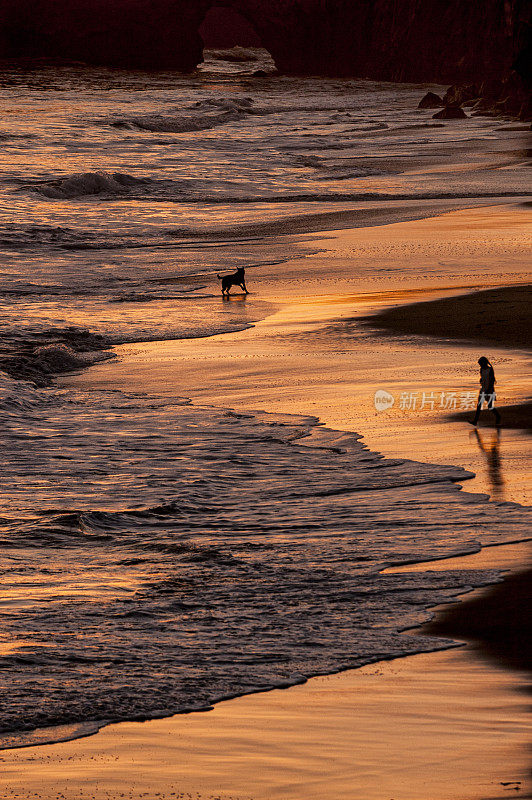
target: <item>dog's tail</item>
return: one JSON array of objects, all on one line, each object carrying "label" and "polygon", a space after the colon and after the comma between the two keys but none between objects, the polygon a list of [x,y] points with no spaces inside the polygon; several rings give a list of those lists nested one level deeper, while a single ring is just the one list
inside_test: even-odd
[{"label": "dog's tail", "polygon": [[217,278],[220,280],[224,279],[223,278],[223,276],[221,276],[218,274],[216,274]]}]

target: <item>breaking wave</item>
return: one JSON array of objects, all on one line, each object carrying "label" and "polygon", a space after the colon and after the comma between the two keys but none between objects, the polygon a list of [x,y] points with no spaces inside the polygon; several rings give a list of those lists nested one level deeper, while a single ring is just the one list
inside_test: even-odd
[{"label": "breaking wave", "polygon": [[0,411],[4,414],[19,414],[34,405],[46,402],[47,396],[31,382],[14,379],[0,369]]},{"label": "breaking wave", "polygon": [[209,98],[195,103],[184,108],[176,108],[173,113],[162,115],[156,114],[137,116],[125,119],[115,119],[108,122],[114,127],[134,130],[135,129],[156,132],[183,133],[210,129],[255,113],[254,108],[254,101],[250,98],[231,98],[227,99]]},{"label": "breaking wave", "polygon": [[92,232],[84,230],[76,230],[70,227],[11,223],[3,225],[0,229],[0,247],[7,249],[20,250],[25,250],[37,247],[56,248],[64,248],[88,246],[103,246],[102,236],[98,237]]},{"label": "breaking wave", "polygon": [[[233,181],[222,181],[218,186],[214,180],[206,183],[192,179],[165,181],[116,173],[97,172],[72,175],[34,184],[27,184],[17,191],[30,191],[50,199],[73,200],[93,196],[111,201],[122,198],[145,202],[156,200],[173,203],[217,205],[231,204],[284,203],[344,203],[348,202],[416,200],[420,201],[532,196],[532,192],[522,190],[470,191],[378,192],[369,190],[341,190],[297,192],[273,190],[249,193],[249,183],[239,184]],[[321,171],[321,180],[336,181],[385,174],[379,170],[349,165],[325,165],[311,157],[300,162],[301,166],[309,166]],[[69,230],[59,229],[46,231],[40,226],[34,226],[36,235],[43,234],[48,235],[50,244],[68,245]],[[26,246],[32,239],[11,242],[9,233],[1,232],[0,243],[6,242],[8,246]]]},{"label": "breaking wave", "polygon": [[204,51],[204,56],[215,60],[242,63],[259,61],[263,58],[265,51],[259,48],[235,46],[236,47],[225,49],[208,49]]},{"label": "breaking wave", "polygon": [[150,179],[137,177],[122,173],[88,172],[89,173],[76,174],[32,185],[28,187],[31,191],[52,199],[72,199],[92,195],[123,195],[139,187],[143,187],[150,183]]},{"label": "breaking wave", "polygon": [[11,379],[18,381],[29,381],[38,386],[46,386],[55,375],[86,367],[105,359],[112,358],[110,340],[101,335],[92,333],[84,329],[72,326],[67,328],[53,328],[42,330],[21,332],[17,330],[9,331],[2,331],[0,354],[0,370]]}]

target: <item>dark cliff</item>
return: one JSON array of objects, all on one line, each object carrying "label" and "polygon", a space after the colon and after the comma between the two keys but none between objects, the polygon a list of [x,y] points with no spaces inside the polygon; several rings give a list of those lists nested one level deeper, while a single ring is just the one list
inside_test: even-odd
[{"label": "dark cliff", "polygon": [[204,13],[197,2],[184,0],[0,0],[0,58],[45,58],[81,61],[92,64],[131,68],[193,70],[202,59],[203,44],[198,31]]},{"label": "dark cliff", "polygon": [[532,2],[526,0],[336,0],[3,0],[0,10],[0,55],[5,58],[36,57],[58,57],[114,66],[192,70],[202,59],[202,41],[198,31],[210,7],[229,7],[251,24],[283,73],[353,76],[396,81],[475,82],[495,85],[510,78],[514,63],[524,72],[531,70],[525,54],[530,41]]},{"label": "dark cliff", "polygon": [[245,0],[231,0],[231,5],[253,22],[265,45],[269,49],[281,71],[293,73],[356,76],[387,80],[452,82],[497,79],[507,74],[530,33],[532,18],[532,3],[528,0],[383,0]]}]

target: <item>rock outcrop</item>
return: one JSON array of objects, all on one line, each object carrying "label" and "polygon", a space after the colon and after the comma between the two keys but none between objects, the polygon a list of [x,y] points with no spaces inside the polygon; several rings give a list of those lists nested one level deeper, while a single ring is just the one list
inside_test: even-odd
[{"label": "rock outcrop", "polygon": [[446,92],[443,98],[443,105],[460,106],[468,104],[474,105],[474,101],[479,99],[481,93],[479,87],[475,84],[464,84],[460,85],[452,85]]},{"label": "rock outcrop", "polygon": [[530,78],[530,66],[525,55],[530,45],[532,10],[531,0],[435,0],[3,0],[0,9],[0,56],[5,58],[22,57],[59,57],[115,66],[192,70],[202,59],[202,41],[198,31],[209,9],[228,7],[250,23],[282,73],[364,77],[378,80],[465,83],[496,87],[514,77],[519,87]]},{"label": "rock outcrop", "polygon": [[467,116],[461,107],[457,105],[447,105],[441,110],[433,115],[433,119],[463,119],[467,117]]},{"label": "rock outcrop", "polygon": [[417,107],[421,109],[428,108],[438,108],[444,106],[444,102],[440,96],[433,92],[429,91],[424,96],[420,101]]},{"label": "rock outcrop", "polygon": [[498,80],[508,74],[530,31],[532,13],[529,0],[485,0],[481,3],[465,0],[230,0],[232,6],[253,23],[265,46],[271,53],[280,71],[291,73],[368,77],[374,79],[401,81],[467,82]]}]

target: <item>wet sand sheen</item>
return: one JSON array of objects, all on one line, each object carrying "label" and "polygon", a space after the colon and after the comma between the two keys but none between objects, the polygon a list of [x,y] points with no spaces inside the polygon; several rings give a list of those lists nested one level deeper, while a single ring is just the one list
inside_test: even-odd
[{"label": "wet sand sheen", "polygon": [[[525,678],[521,673],[509,673],[474,657],[470,648],[417,656],[311,681],[288,691],[246,697],[217,705],[213,712],[146,723],[111,726],[94,737],[72,743],[1,754],[9,783],[6,798],[22,791],[27,798],[123,797],[199,795],[203,797],[328,798],[467,800],[471,798],[508,796],[502,782],[520,781],[524,791],[529,722],[519,689]],[[301,298],[293,288],[289,306],[248,332],[197,342],[121,348],[123,364],[91,370],[90,385],[166,387],[180,395],[188,384],[188,396],[218,405],[315,414],[333,428],[364,431],[367,443],[392,456],[408,450],[408,456],[463,464],[459,435],[454,441],[448,432],[460,429],[439,426],[424,418],[414,424],[405,415],[384,430],[374,411],[353,402],[355,382],[342,379],[344,337],[331,339],[331,334],[342,330],[337,317],[352,317],[352,304],[339,312],[341,297],[353,292],[353,281],[345,280],[345,273],[336,277],[336,293],[330,303]],[[416,353],[405,384],[435,354],[448,371],[463,358],[472,359],[478,348],[460,347],[452,360],[445,349],[436,345]],[[522,486],[522,439],[504,434],[507,446],[506,485]],[[523,563],[523,549],[501,558],[502,547],[484,551],[490,566],[518,566]],[[524,361],[519,354],[500,351],[507,360],[509,377]],[[363,387],[370,397],[383,373],[377,371]],[[305,287],[321,295],[331,286],[320,284]],[[513,380],[510,390],[518,397],[523,385]],[[388,244],[395,233],[391,225],[385,233]],[[485,478],[477,487],[490,489],[489,478]],[[411,342],[399,350],[406,359]],[[68,381],[83,384],[85,375]],[[413,223],[415,238],[422,223]],[[426,292],[438,295],[437,284]],[[55,779],[60,762],[62,780]]]},{"label": "wet sand sheen", "polygon": [[[80,698],[83,712],[68,719],[129,714],[128,701],[145,695],[154,716],[177,709],[164,668],[183,669],[191,695],[202,698],[186,655],[195,647],[212,681],[215,676],[203,632],[172,622],[171,610],[189,568],[164,552],[158,563],[167,604],[158,590],[140,605],[160,608],[140,626],[128,625],[121,598],[156,570],[153,554],[146,565],[113,562],[113,546],[95,544],[117,517],[97,513],[110,496],[121,511],[137,500],[158,510],[159,497],[181,496],[188,472],[173,445],[179,424],[172,425],[171,395],[195,395],[189,418],[207,416],[199,404],[217,396],[222,417],[227,406],[285,408],[341,420],[339,428],[380,436],[383,453],[392,446],[454,463],[474,448],[478,460],[485,455],[476,441],[446,442],[442,432],[426,437],[435,420],[416,415],[376,416],[371,393],[383,381],[394,390],[436,384],[445,375],[444,389],[467,388],[469,351],[455,349],[450,359],[435,348],[422,360],[410,341],[388,348],[371,334],[354,348],[353,312],[425,296],[524,279],[518,210],[439,218],[435,237],[430,224],[387,228],[389,224],[513,198],[530,190],[521,166],[526,156],[525,128],[479,117],[436,125],[430,110],[417,110],[419,87],[321,78],[242,82],[235,74],[219,81],[210,64],[204,76],[153,75],[67,68],[18,76],[0,92],[6,119],[0,232],[5,238],[5,284],[20,278],[21,298],[8,292],[2,312],[16,343],[29,329],[79,325],[126,343],[231,330],[236,334],[180,350],[151,348],[143,365],[85,374],[81,392],[67,391],[59,413],[18,415],[10,433],[13,472],[11,506],[21,497],[31,515],[43,498],[71,510],[70,497],[83,494],[89,513],[37,521],[27,540],[43,566],[42,579],[27,548],[7,552],[8,582],[19,591],[4,606],[7,627],[10,603],[28,603],[16,578],[28,566],[34,584],[42,583],[35,615],[14,613],[20,631],[49,648],[23,668],[30,647],[4,661],[3,677],[10,686],[1,721],[16,707],[23,726],[65,719],[63,699],[71,711]],[[66,747],[62,785],[58,785],[54,747],[14,753],[15,774],[7,753],[4,762],[12,782],[2,794],[85,797],[190,793],[219,794],[216,776],[221,749],[211,726],[194,740],[197,750],[212,741],[209,763],[191,765],[190,784],[175,785],[180,752],[159,749],[177,741],[172,731],[163,742],[156,723],[133,726],[130,742],[93,760],[100,736]],[[270,718],[279,740],[275,751],[258,730],[250,730],[247,752],[238,730],[229,770],[255,751],[250,771],[241,771],[241,795],[250,796],[256,783],[266,795],[313,792],[350,794],[357,785],[346,749],[345,709],[357,696],[335,690],[328,697],[311,695],[318,716],[298,693],[278,693],[289,707]],[[368,636],[374,653],[408,652],[408,637],[394,633],[398,651],[379,646],[388,611],[403,606],[396,627],[422,619],[411,614],[424,583],[445,587],[432,604],[465,589],[467,577],[441,572],[429,579],[425,574],[370,576],[367,599],[372,603],[380,582],[399,589],[368,622],[363,603],[345,605],[347,621],[363,618],[364,628],[344,636],[347,655],[359,655]],[[254,436],[234,437],[243,420],[206,437],[202,419],[190,432],[205,486],[225,504],[228,488],[261,464],[269,482],[285,464],[280,452],[263,461]],[[462,524],[445,525],[441,551],[430,535],[450,509],[446,491],[439,506],[427,505],[427,492],[409,483],[412,502],[401,506],[400,519],[420,532],[404,558],[465,551]],[[260,638],[240,593],[251,597],[249,608],[268,626],[269,618],[232,563],[225,564],[227,594],[245,621],[231,625],[231,613],[210,629],[254,650]],[[494,465],[477,480],[505,498],[527,490],[511,478],[518,472],[519,441],[505,434],[502,441],[484,444]],[[211,271],[225,272],[249,263],[255,296],[222,304]],[[328,654],[340,639],[337,628],[306,612],[305,596],[320,585],[312,569],[295,590],[302,620],[331,642],[315,652]],[[224,553],[199,564],[200,580],[189,590],[210,614]],[[327,589],[313,611],[328,611],[356,547],[340,528],[338,539],[347,557],[322,577]],[[110,541],[132,533],[148,547],[179,533],[162,512],[157,533],[147,537],[145,522],[121,521]],[[292,501],[285,492],[271,527],[277,531],[286,507],[287,549],[278,559],[299,561]],[[501,528],[486,525],[485,539],[513,538],[517,513],[492,505],[487,515],[499,517]],[[338,489],[339,473],[322,453],[302,457],[316,464],[316,487]],[[304,486],[300,517],[308,522],[314,485],[291,457],[286,474]],[[489,505],[447,486],[460,505],[470,503],[469,551],[475,547],[476,522]],[[243,527],[252,511],[271,507],[262,492],[244,502],[238,495],[233,518]],[[381,740],[378,698],[370,699],[367,726],[361,718],[358,731]],[[329,510],[316,532],[325,544],[314,563],[327,565],[333,550],[322,529],[342,517]],[[358,492],[362,536],[376,544],[380,533],[368,523],[368,494]],[[157,413],[141,408],[149,382],[166,394]],[[86,535],[87,548],[49,552],[42,541],[74,542],[78,533]],[[214,439],[238,455],[229,468],[211,459]],[[368,786],[381,771],[382,755],[374,751],[360,780]],[[183,278],[206,276],[207,293],[193,298]],[[293,586],[286,573],[272,576],[270,598]],[[492,694],[502,708],[508,708],[515,733],[518,708],[502,692]],[[109,375],[109,398],[92,390],[92,375]],[[430,692],[415,707],[414,728],[421,726]],[[249,699],[248,716],[266,725],[267,716]],[[304,643],[291,616],[288,632],[297,650]],[[239,676],[239,658],[225,658],[229,678]],[[344,515],[354,529],[354,497],[348,496]],[[506,386],[519,362],[498,368]],[[359,227],[357,236],[312,231]],[[243,336],[236,332],[269,315],[270,319]],[[407,725],[412,702],[406,695],[400,714]],[[330,715],[339,736],[322,737]],[[353,451],[345,450],[346,474],[352,476]],[[218,718],[214,713],[194,717],[208,727]],[[27,686],[26,675],[39,687],[38,704]],[[312,555],[307,523],[299,537]],[[146,466],[135,464],[133,451],[148,454]],[[383,514],[397,519],[389,498],[384,500]],[[315,445],[330,435],[322,429],[311,434]],[[391,535],[394,552],[401,540],[399,524]],[[280,774],[264,769],[266,752]],[[12,538],[16,548],[25,538],[17,527]],[[491,233],[470,238],[471,225]],[[441,728],[445,714],[437,713],[432,727]],[[130,668],[140,650],[145,664]],[[113,391],[121,378],[128,395]],[[295,720],[283,742],[287,716]],[[104,663],[110,651],[117,655],[113,666]],[[416,509],[433,509],[420,521]],[[204,529],[204,507],[195,518]],[[155,748],[145,748],[152,729]],[[459,727],[467,740],[470,722]],[[433,358],[433,371],[419,369]],[[211,538],[224,542],[218,527]],[[484,264],[488,239],[491,262]]]},{"label": "wet sand sheen", "polygon": [[[124,345],[116,349],[122,363],[93,367],[88,376],[70,377],[67,384],[104,388],[139,387],[162,394],[191,397],[194,402],[243,410],[258,409],[275,413],[314,414],[330,429],[361,432],[368,447],[389,457],[412,458],[430,463],[458,464],[477,475],[467,485],[468,491],[486,492],[496,499],[529,504],[532,497],[531,449],[523,431],[502,429],[500,441],[492,441],[494,430],[480,427],[478,438],[464,421],[448,422],[449,409],[439,409],[440,392],[456,392],[458,412],[462,393],[468,394],[471,408],[478,392],[478,356],[487,353],[496,367],[498,404],[522,402],[529,394],[530,368],[528,355],[507,348],[404,335],[395,338],[360,324],[357,319],[393,306],[462,294],[488,286],[502,286],[526,280],[531,242],[529,208],[518,204],[448,213],[433,219],[331,233],[324,239],[320,233],[309,240],[321,250],[316,255],[291,261],[284,267],[261,268],[249,273],[248,289],[277,306],[278,311],[245,332],[199,340]],[[391,392],[396,400],[394,407],[385,413],[375,411],[374,394],[378,388]],[[402,393],[418,393],[416,409],[400,409]],[[423,392],[436,394],[435,408],[419,409]],[[375,286],[374,265],[387,268],[388,277]],[[501,479],[493,473],[491,451],[499,453]],[[254,294],[246,298],[235,295],[231,304],[254,303]]]}]

